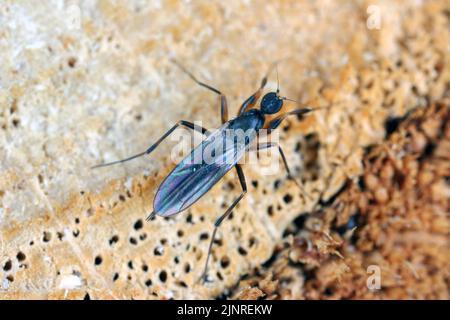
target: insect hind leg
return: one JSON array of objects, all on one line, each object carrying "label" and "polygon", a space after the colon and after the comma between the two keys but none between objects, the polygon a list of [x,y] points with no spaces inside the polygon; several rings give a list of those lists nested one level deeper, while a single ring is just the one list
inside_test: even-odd
[{"label": "insect hind leg", "polygon": [[235,167],[237,171],[240,183],[242,188],[242,192],[233,202],[223,215],[218,218],[215,223],[208,250],[207,258],[205,263],[204,270],[200,279],[201,279],[206,283],[207,277],[208,265],[216,233],[222,222],[230,215],[232,211],[239,202],[245,195],[247,192],[247,187],[244,173],[241,166],[238,163]]},{"label": "insect hind leg", "polygon": [[264,88],[266,85],[270,74],[273,69],[277,67],[278,61],[277,61],[273,63],[272,63],[264,77],[262,78],[259,89],[252,95],[243,102],[239,110],[238,115],[238,116],[255,106],[256,103],[260,97]]},{"label": "insect hind leg", "polygon": [[219,90],[203,82],[198,80],[194,75],[175,59],[171,59],[173,63],[174,63],[185,73],[195,82],[199,85],[211,91],[212,91],[220,96],[220,105],[221,119],[222,123],[224,123],[228,121],[228,105],[226,96]]},{"label": "insect hind leg", "polygon": [[178,122],[162,136],[151,146],[145,151],[134,155],[127,158],[107,163],[101,164],[91,167],[93,169],[112,165],[126,162],[137,158],[151,153],[155,149],[156,149],[161,142],[165,139],[176,129],[181,126],[183,126],[187,128],[201,133],[208,136],[211,133],[207,129],[185,120],[181,120]]},{"label": "insect hind leg", "polygon": [[154,211],[152,212],[147,216],[146,220],[147,222],[151,220],[156,216],[156,212]]},{"label": "insect hind leg", "polygon": [[311,200],[313,199],[313,197],[307,193],[305,189],[303,187],[293,176],[291,171],[284,153],[281,147],[278,143],[270,142],[268,143],[259,143],[257,146],[257,151],[274,147],[277,147],[280,154],[282,158],[283,163],[286,170],[288,179],[294,181],[294,182],[303,194]]}]

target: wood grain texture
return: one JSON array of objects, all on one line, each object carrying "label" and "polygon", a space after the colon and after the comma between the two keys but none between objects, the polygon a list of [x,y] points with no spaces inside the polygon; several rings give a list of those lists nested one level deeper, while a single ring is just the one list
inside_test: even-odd
[{"label": "wood grain texture", "polygon": [[[356,178],[363,172],[363,147],[384,142],[386,118],[404,116],[409,110],[424,108],[448,95],[450,76],[448,46],[450,42],[448,1],[411,2],[407,1],[264,1],[115,1],[67,2],[60,6],[50,0],[36,6],[34,1],[5,0],[0,3],[0,167],[0,299],[25,298],[64,299],[130,299],[213,298],[228,292],[241,278],[270,258],[285,231],[294,219],[312,210],[319,197],[328,198],[340,189],[347,177]],[[249,184],[249,193],[218,232],[219,244],[214,247],[210,272],[213,282],[205,286],[198,285],[214,221],[239,193],[236,174],[232,172],[204,198],[187,212],[167,220],[143,221],[150,211],[157,186],[174,165],[169,154],[175,141],[164,143],[152,156],[114,167],[90,170],[90,166],[141,152],[179,120],[201,121],[206,128],[220,126],[219,102],[213,94],[197,86],[169,60],[174,56],[200,78],[227,93],[230,113],[235,114],[243,101],[256,90],[269,65],[276,60],[286,58],[278,67],[282,94],[315,107],[333,107],[299,121],[292,119],[279,132],[288,159],[313,201],[303,198],[293,182],[285,179],[284,173],[262,177],[260,167],[244,166]],[[368,7],[374,3],[380,12],[380,29],[368,29]],[[268,88],[276,88],[276,77],[269,78]]]}]

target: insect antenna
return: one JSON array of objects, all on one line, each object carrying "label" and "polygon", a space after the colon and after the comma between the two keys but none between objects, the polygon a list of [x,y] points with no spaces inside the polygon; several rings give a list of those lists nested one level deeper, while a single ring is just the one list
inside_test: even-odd
[{"label": "insect antenna", "polygon": [[277,83],[277,92],[276,90],[277,94],[280,92],[279,75],[278,70],[278,65],[276,65],[276,69]]},{"label": "insect antenna", "polygon": [[285,97],[281,97],[280,99],[296,103],[304,107],[304,109],[308,109],[309,111],[307,112],[311,112],[321,110],[329,110],[337,106],[322,107],[318,107],[314,108],[310,107],[307,107],[307,103],[301,103],[300,101]]}]

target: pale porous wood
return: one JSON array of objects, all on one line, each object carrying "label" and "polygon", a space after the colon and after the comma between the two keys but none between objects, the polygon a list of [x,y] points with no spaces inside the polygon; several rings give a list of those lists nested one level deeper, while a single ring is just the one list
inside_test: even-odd
[{"label": "pale porous wood", "polygon": [[[267,260],[287,227],[296,217],[311,210],[322,192],[325,198],[335,193],[347,177],[357,177],[362,171],[363,147],[383,141],[385,136],[384,122],[388,117],[403,116],[409,109],[422,108],[448,94],[449,74],[449,5],[447,1],[265,1],[116,1],[47,1],[40,3],[8,0],[0,3],[0,211],[0,298],[99,299],[124,299],[213,298],[227,292],[241,277]],[[287,181],[283,172],[270,176],[260,176],[261,168],[245,166],[250,191],[218,233],[220,241],[214,248],[210,272],[213,282],[205,286],[196,283],[202,270],[213,222],[240,192],[234,171],[188,212],[168,220],[160,219],[140,225],[150,211],[157,186],[175,164],[169,160],[173,142],[164,143],[152,156],[123,165],[91,171],[89,167],[100,162],[114,160],[142,151],[178,120],[202,121],[203,126],[214,128],[220,124],[218,100],[212,93],[200,88],[170,62],[170,57],[175,57],[206,82],[219,88],[228,95],[230,113],[235,114],[243,100],[253,93],[271,63],[284,58],[278,68],[282,94],[315,107],[333,107],[310,116],[301,122],[292,118],[280,132],[281,141],[297,176],[314,200],[304,199],[291,181]],[[276,77],[271,75],[267,88],[276,88]],[[376,20],[378,12],[381,18],[379,28],[371,29]],[[285,110],[293,109],[295,104],[287,104]]]}]

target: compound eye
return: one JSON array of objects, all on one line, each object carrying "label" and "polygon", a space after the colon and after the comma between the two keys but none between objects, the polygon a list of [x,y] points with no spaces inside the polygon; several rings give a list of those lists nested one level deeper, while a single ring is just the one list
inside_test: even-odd
[{"label": "compound eye", "polygon": [[283,100],[279,98],[279,97],[276,92],[272,92],[268,93],[262,98],[261,103],[261,111],[266,114],[273,114],[278,112],[281,108],[283,104]]}]

